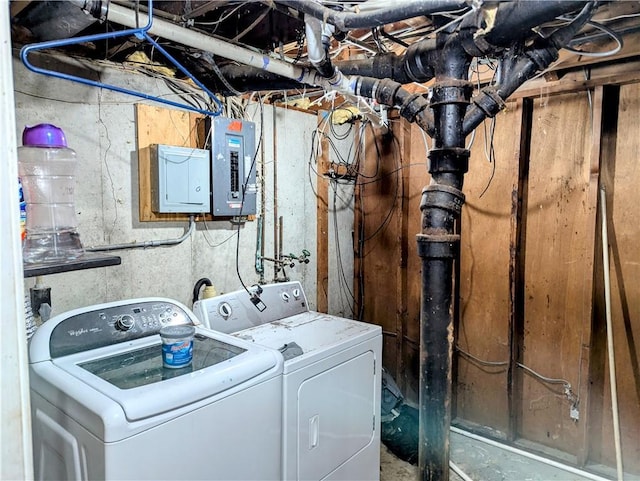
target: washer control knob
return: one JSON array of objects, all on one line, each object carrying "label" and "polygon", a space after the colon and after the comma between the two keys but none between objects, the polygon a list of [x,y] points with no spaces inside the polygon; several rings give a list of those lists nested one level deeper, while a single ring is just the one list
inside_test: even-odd
[{"label": "washer control knob", "polygon": [[233,311],[231,306],[228,302],[223,302],[219,305],[218,309],[218,313],[226,320],[230,317],[231,317]]},{"label": "washer control knob", "polygon": [[135,320],[133,316],[126,314],[128,315],[123,315],[118,318],[115,323],[115,327],[119,330],[123,331],[127,331],[131,329],[134,325],[135,324]]},{"label": "washer control knob", "polygon": [[282,300],[285,302],[289,302],[290,298],[290,294],[287,292],[282,292],[281,295]]},{"label": "washer control knob", "polygon": [[294,297],[296,300],[300,298],[301,294],[301,292],[299,288],[294,288],[292,291],[292,293]]}]

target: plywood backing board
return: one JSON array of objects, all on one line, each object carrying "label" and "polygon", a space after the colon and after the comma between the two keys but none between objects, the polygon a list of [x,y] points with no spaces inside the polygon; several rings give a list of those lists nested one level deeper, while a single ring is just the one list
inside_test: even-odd
[{"label": "plywood backing board", "polygon": [[[539,90],[533,98],[509,103],[506,112],[499,115],[494,141],[497,164],[490,189],[480,198],[493,166],[484,159],[484,129],[478,131],[464,188],[467,200],[462,216],[459,346],[479,359],[501,363],[511,359],[547,378],[547,382],[512,362],[512,383],[504,373],[495,374],[458,354],[456,421],[479,430],[485,425],[493,435],[509,429],[509,438],[534,449],[547,451],[584,466],[593,463],[614,464],[606,359],[604,333],[597,315],[604,310],[599,292],[602,288],[597,265],[597,190],[602,162],[612,204],[610,222],[615,235],[618,264],[612,264],[616,347],[621,352],[617,362],[626,470],[640,472],[640,355],[638,351],[640,320],[635,317],[640,300],[637,294],[638,238],[638,172],[640,92],[637,84],[623,83],[620,103],[618,129],[619,143],[602,140],[613,153],[600,158],[600,123],[606,131],[608,104],[618,101],[603,95],[603,89],[549,95]],[[363,262],[366,320],[382,324],[385,331],[385,366],[394,368],[408,400],[417,402],[419,370],[421,263],[416,253],[415,234],[420,231],[419,203],[423,186],[429,183],[422,132],[414,125],[405,130],[405,164],[403,221],[394,223],[402,230],[400,241],[386,234],[368,241]],[[369,185],[360,193],[366,238],[380,225],[395,195],[392,182]],[[375,147],[368,143],[367,166],[374,165]],[[406,267],[398,269],[391,265],[406,258]],[[509,330],[518,327],[517,337],[509,340]],[[572,419],[571,407],[577,408],[579,420]],[[398,325],[398,308],[405,314]],[[402,342],[392,337],[394,327]],[[503,364],[493,366],[499,371]]]},{"label": "plywood backing board", "polygon": [[467,199],[462,211],[461,242],[460,309],[456,335],[457,351],[456,415],[467,420],[506,433],[509,426],[509,410],[507,395],[507,376],[510,354],[509,336],[510,290],[510,256],[514,242],[511,226],[514,198],[518,185],[519,146],[522,110],[519,104],[512,102],[507,109],[496,117],[495,130],[489,120],[477,129],[471,152],[469,171],[466,175],[463,190]]},{"label": "plywood backing board", "polygon": [[407,161],[403,156],[401,123],[396,123],[393,128],[393,135],[384,135],[378,129],[374,135],[369,128],[364,134],[366,160],[360,170],[358,182],[356,206],[357,218],[360,224],[355,229],[359,233],[356,246],[357,255],[355,272],[365,277],[365,288],[360,293],[362,304],[360,308],[362,320],[381,325],[385,337],[383,353],[383,363],[395,377],[397,366],[397,327],[402,311],[402,295],[398,290],[402,252],[402,227],[403,165]]},{"label": "plywood backing board", "polygon": [[589,380],[580,378],[584,318],[584,299],[591,297],[590,280],[592,265],[592,246],[587,243],[593,226],[588,204],[590,172],[591,118],[587,93],[561,95],[536,99],[534,104],[529,173],[528,209],[526,213],[525,298],[524,340],[522,363],[540,376],[525,372],[523,381],[521,424],[520,437],[576,455],[580,445],[578,424],[569,416],[572,404],[563,381],[548,381],[541,378],[564,380],[570,384],[572,397],[579,392],[580,384]]},{"label": "plywood backing board", "polygon": [[150,144],[161,144],[185,147],[200,147],[203,142],[201,125],[199,121],[203,116],[184,111],[142,104],[136,104],[136,120],[139,176],[139,211],[140,221],[183,221],[188,220],[188,214],[182,214],[155,213],[152,209],[151,163],[150,150]]},{"label": "plywood backing board", "polygon": [[[625,471],[640,474],[640,307],[640,250],[639,246],[640,234],[640,188],[640,163],[639,159],[640,141],[639,115],[640,109],[640,83],[620,87],[616,143],[611,161],[603,164],[602,175],[607,194],[607,200],[612,312],[618,403],[620,420],[622,452]],[[593,440],[590,452],[591,461],[615,466],[609,372],[605,349],[599,367],[602,377],[593,388],[601,400],[592,407],[601,414],[600,424],[595,426],[590,433]],[[596,310],[600,318],[595,321],[604,324],[604,307],[601,300]],[[604,280],[600,275],[596,280],[596,292],[604,292]],[[604,343],[604,331],[600,331],[600,342]]]},{"label": "plywood backing board", "polygon": [[402,382],[407,391],[407,397],[412,401],[417,402],[419,389],[418,381],[420,371],[419,360],[420,346],[421,280],[422,263],[417,251],[417,236],[421,231],[422,215],[420,209],[422,189],[430,183],[430,175],[428,171],[427,155],[428,147],[432,141],[425,137],[417,125],[411,123],[410,138],[410,155],[405,172],[408,176],[407,186],[405,191],[406,207],[407,265],[405,270],[406,274],[406,307],[404,337],[402,346],[403,356],[403,363]]}]

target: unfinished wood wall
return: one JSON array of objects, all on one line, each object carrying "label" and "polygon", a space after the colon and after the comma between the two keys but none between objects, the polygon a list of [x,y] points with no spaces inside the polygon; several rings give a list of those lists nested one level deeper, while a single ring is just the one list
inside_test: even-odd
[{"label": "unfinished wood wall", "polygon": [[[493,136],[491,122],[477,128],[464,189],[466,201],[462,214],[454,370],[454,422],[473,430],[583,466],[602,464],[615,467],[606,345],[598,190],[604,184],[609,202],[609,215],[613,316],[624,466],[627,472],[640,473],[640,266],[640,188],[640,83],[604,86],[593,83],[584,88],[549,88],[521,94],[496,118]],[[371,166],[380,151],[378,181],[361,187],[356,229],[367,239],[356,259],[356,284],[362,284],[362,320],[382,324],[385,337],[383,357],[386,368],[394,375],[410,401],[417,402],[419,362],[420,267],[415,238],[420,228],[419,206],[422,187],[430,182],[425,163],[425,144],[419,129],[398,121],[392,125],[393,137],[379,135],[377,151],[372,138],[367,138],[367,166]],[[402,175],[393,173],[401,163]]]}]

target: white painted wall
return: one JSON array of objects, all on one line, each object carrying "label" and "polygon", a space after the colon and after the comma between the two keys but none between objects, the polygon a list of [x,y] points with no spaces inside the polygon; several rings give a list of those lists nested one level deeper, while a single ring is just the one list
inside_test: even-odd
[{"label": "white painted wall", "polygon": [[[81,238],[85,246],[135,242],[181,237],[188,223],[138,222],[138,184],[135,106],[142,99],[28,72],[20,62],[14,61],[16,112],[16,134],[19,140],[24,126],[45,122],[55,124],[64,130],[70,147],[77,151],[79,162],[76,187],[76,204]],[[44,283],[52,287],[53,315],[73,308],[120,299],[149,296],[164,296],[178,300],[190,306],[193,287],[198,278],[209,277],[220,293],[242,288],[236,272],[236,227],[227,221],[198,222],[192,237],[178,246],[119,251],[113,252],[122,258],[122,265],[44,276]],[[294,110],[276,108],[278,180],[277,184],[278,214],[284,217],[284,253],[300,254],[303,248],[312,252],[311,262],[287,270],[288,277],[302,282],[313,309],[316,299],[316,200],[308,165],[311,146],[311,133],[316,127],[316,116]],[[266,187],[266,256],[273,256],[273,106],[264,107]],[[163,81],[102,66],[100,73],[101,81],[156,95],[168,94]],[[257,222],[247,222],[240,230],[239,271],[246,286],[259,282],[255,267]],[[345,275],[350,281],[353,277],[353,255],[351,244],[353,208],[339,200],[339,231]],[[350,316],[350,311],[339,298],[335,259],[331,264],[330,312]],[[254,121],[258,138],[261,130],[259,107],[247,110]],[[265,266],[266,282],[273,280],[273,265],[267,262]],[[24,284],[27,289],[34,284],[34,279],[27,279]],[[331,250],[335,251],[334,237],[330,237]],[[350,193],[340,197],[351,198]]]}]

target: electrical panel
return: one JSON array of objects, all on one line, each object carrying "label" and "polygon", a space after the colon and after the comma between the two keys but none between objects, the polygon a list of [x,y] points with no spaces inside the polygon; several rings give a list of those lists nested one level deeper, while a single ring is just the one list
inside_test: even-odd
[{"label": "electrical panel", "polygon": [[159,213],[205,213],[211,210],[210,184],[210,151],[202,149],[179,147],[157,144],[150,145],[151,153],[151,177],[152,211]]},{"label": "electrical panel", "polygon": [[257,195],[255,156],[256,156],[255,123],[247,121],[220,117],[214,117],[210,119],[211,124],[211,140],[212,216],[225,216],[252,215],[256,214],[256,199]]}]

